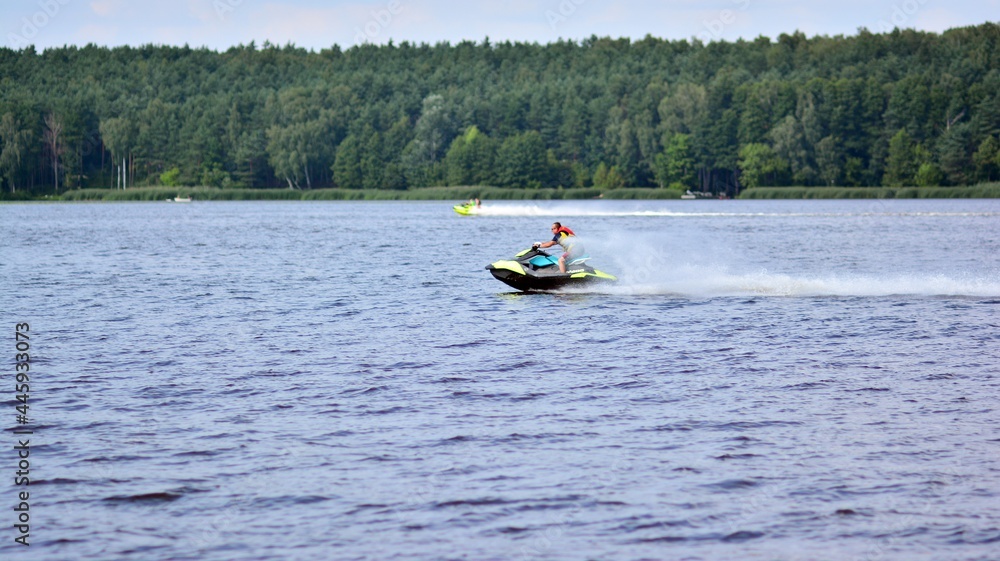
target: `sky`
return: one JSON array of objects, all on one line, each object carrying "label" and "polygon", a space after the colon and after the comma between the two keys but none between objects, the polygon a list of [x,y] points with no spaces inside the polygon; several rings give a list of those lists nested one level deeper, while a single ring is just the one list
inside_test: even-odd
[{"label": "sky", "polygon": [[0,0],[0,37],[4,46],[16,49],[35,44],[36,49],[93,43],[104,46],[155,44],[185,45],[221,50],[240,44],[289,44],[316,51],[338,45],[345,49],[361,43],[416,43],[506,41],[549,43],[562,39],[581,40],[591,36],[640,39],[648,35],[665,39],[736,40],[803,31],[806,35],[854,35],[862,26],[876,33],[898,27],[938,32],[954,27],[1000,21],[1000,0],[820,0],[806,3],[800,0],[571,0],[452,2],[437,0],[324,1],[317,0]]}]

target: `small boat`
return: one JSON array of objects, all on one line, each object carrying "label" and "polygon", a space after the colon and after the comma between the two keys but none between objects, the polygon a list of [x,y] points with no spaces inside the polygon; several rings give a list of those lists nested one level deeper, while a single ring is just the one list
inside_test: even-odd
[{"label": "small boat", "polygon": [[686,200],[690,200],[698,198],[689,190],[688,190],[683,194],[682,194],[680,198]]},{"label": "small boat", "polygon": [[599,282],[612,282],[617,280],[616,276],[597,270],[585,263],[590,258],[585,256],[569,262],[565,273],[560,272],[558,265],[558,258],[538,248],[530,248],[520,252],[511,259],[494,262],[486,267],[496,279],[516,289],[523,291],[547,291]]},{"label": "small boat", "polygon": [[190,202],[192,201],[192,197],[188,196],[189,197],[183,197],[177,196],[172,199],[170,199],[174,202]]}]

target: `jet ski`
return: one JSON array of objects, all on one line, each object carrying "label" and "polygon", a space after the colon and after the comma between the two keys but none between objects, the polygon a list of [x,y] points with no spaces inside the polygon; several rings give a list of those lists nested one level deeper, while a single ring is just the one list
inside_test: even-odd
[{"label": "jet ski", "polygon": [[462,204],[453,206],[453,210],[460,215],[466,216],[470,215],[474,215],[478,213],[478,209],[474,202],[470,202]]},{"label": "jet ski", "polygon": [[540,249],[534,247],[522,251],[509,260],[503,260],[492,263],[486,267],[495,278],[516,289],[523,291],[547,291],[579,286],[596,282],[608,282],[618,280],[615,276],[598,270],[586,264],[589,257],[581,257],[567,263],[566,273],[561,273],[558,264],[558,258]]}]

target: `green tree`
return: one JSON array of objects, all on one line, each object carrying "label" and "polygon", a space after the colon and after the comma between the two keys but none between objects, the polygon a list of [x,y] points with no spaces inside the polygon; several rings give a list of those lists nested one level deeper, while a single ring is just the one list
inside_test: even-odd
[{"label": "green tree", "polygon": [[792,180],[795,184],[806,185],[813,184],[817,176],[816,170],[813,166],[812,157],[802,124],[796,117],[789,115],[771,129],[769,135],[773,142],[773,148],[777,156],[782,160],[788,163],[789,169],[792,175]]},{"label": "green tree", "polygon": [[1000,143],[995,136],[987,136],[980,144],[973,156],[973,161],[976,167],[976,176],[979,181],[993,181],[1000,178]]},{"label": "green tree", "polygon": [[44,137],[45,145],[48,150],[51,160],[54,182],[55,193],[59,191],[59,160],[65,150],[64,138],[62,136],[64,128],[63,120],[60,116],[50,112],[45,115],[44,122]]},{"label": "green tree", "polygon": [[617,167],[613,166],[609,167],[602,161],[598,166],[593,177],[593,183],[594,187],[602,189],[615,189],[625,187],[625,180],[618,171]]},{"label": "green tree", "polygon": [[661,188],[668,187],[683,190],[693,188],[696,180],[694,163],[689,142],[689,135],[678,133],[670,136],[666,141],[664,151],[655,157],[654,166],[654,173],[657,182]]},{"label": "green tree", "polygon": [[384,171],[386,163],[383,159],[382,135],[367,124],[363,132],[364,142],[360,149],[360,158],[361,186],[366,189],[379,189],[384,187]]},{"label": "green tree", "polygon": [[321,118],[311,121],[295,123],[285,126],[274,126],[267,131],[268,141],[267,150],[270,164],[278,175],[284,179],[290,188],[300,188],[303,180],[307,188],[313,188],[312,174],[321,167],[324,159],[324,149],[327,145],[328,140],[327,128]]},{"label": "green tree", "polygon": [[615,166],[622,176],[626,184],[636,185],[641,172],[639,168],[640,154],[639,146],[631,119],[625,116],[625,110],[620,107],[613,107],[609,113],[608,122],[605,132],[605,141],[604,153],[611,156]]},{"label": "green tree", "polygon": [[143,175],[149,176],[149,170],[165,170],[171,163],[181,160],[189,178],[203,184],[200,178],[205,168],[211,168],[213,163],[218,165],[221,158],[221,133],[209,126],[205,103],[190,108],[183,116],[179,104],[164,101],[158,97],[149,101],[146,107],[137,116],[137,133],[129,164],[130,175],[141,179]]},{"label": "green tree", "polygon": [[769,145],[761,143],[753,143],[742,146],[739,152],[739,165],[741,172],[740,180],[748,189],[768,185],[776,185],[783,174],[787,172],[787,163],[781,158],[776,153]]},{"label": "green tree", "polygon": [[919,167],[914,177],[914,182],[916,186],[925,187],[930,187],[943,185],[944,175],[936,164],[929,162],[923,162]]},{"label": "green tree", "polygon": [[738,130],[738,139],[741,144],[765,142],[773,120],[773,114],[779,103],[780,90],[775,83],[767,81],[754,84],[748,84],[741,88],[745,93],[747,99],[743,104]]},{"label": "green tree", "polygon": [[383,173],[383,186],[388,189],[404,189],[408,186],[404,167],[402,163],[402,154],[412,138],[413,133],[409,121],[406,117],[402,117],[391,125],[383,135],[382,150],[382,159],[386,164]]},{"label": "green tree", "polygon": [[841,142],[839,138],[832,136],[827,136],[818,142],[815,147],[816,156],[815,157],[819,171],[820,177],[826,185],[831,186],[836,185],[843,173],[845,157],[841,147]]},{"label": "green tree", "polygon": [[844,186],[863,186],[866,173],[863,160],[857,157],[847,157],[844,165],[843,182]]},{"label": "green tree", "polygon": [[[989,163],[987,138],[1000,136],[1000,75],[995,54],[999,25],[991,22],[939,33],[902,30],[880,34],[863,31],[851,37],[807,37],[801,32],[743,42],[591,38],[578,42],[366,45],[313,52],[290,45],[242,45],[220,52],[183,46],[87,47],[0,49],[0,116],[12,113],[32,136],[0,166],[4,184],[16,181],[17,190],[107,185],[124,158],[131,184],[156,182],[161,173],[178,167],[182,184],[195,184],[219,170],[234,184],[256,187],[335,185],[336,150],[349,133],[356,138],[362,186],[395,189],[457,182],[498,183],[499,162],[486,173],[458,156],[448,157],[454,138],[474,125],[497,153],[505,140],[535,129],[541,137],[542,175],[531,180],[543,185],[588,184],[600,162],[615,168],[628,185],[664,184],[668,142],[675,134],[687,134],[692,168],[701,191],[730,191],[738,185],[740,146],[768,143],[790,169],[783,179],[803,184],[877,185],[899,180],[899,168],[887,174],[891,137],[905,128],[913,149],[893,152],[894,161],[912,160],[904,181],[915,182],[926,162],[940,170],[946,184],[964,184],[1000,177],[1000,168]],[[60,115],[61,132],[45,125],[46,114]],[[931,150],[930,160],[915,156],[918,144]]]},{"label": "green tree", "polygon": [[20,120],[12,113],[7,112],[0,119],[0,177],[6,180],[10,187],[11,193],[16,192],[16,179],[21,166],[22,160],[26,153],[28,142],[31,136],[30,131],[22,128]]},{"label": "green tree", "polygon": [[342,89],[336,88],[328,92],[318,88],[293,87],[281,92],[271,101],[274,124],[267,131],[267,146],[268,162],[290,188],[313,187],[315,182],[321,183],[335,160],[335,148],[342,138],[342,127],[338,126],[337,119],[344,106],[350,103]]},{"label": "green tree", "polygon": [[265,182],[261,178],[267,166],[267,135],[265,130],[248,130],[243,132],[237,137],[230,153],[231,159],[238,182],[242,185],[253,188]]},{"label": "green tree", "polygon": [[354,135],[348,135],[337,148],[333,169],[334,183],[341,188],[357,189],[363,187],[363,179],[361,163],[361,150],[360,143]]},{"label": "green tree", "polygon": [[455,138],[444,159],[447,170],[447,184],[452,185],[486,185],[494,181],[493,167],[496,156],[496,150],[495,143],[486,135],[480,132],[477,126],[473,125],[466,130],[464,134]]},{"label": "green tree", "polygon": [[424,98],[420,116],[415,124],[413,137],[403,152],[402,163],[410,183],[416,186],[425,186],[443,182],[443,167],[438,165],[454,134],[455,120],[441,95],[433,94]]},{"label": "green tree", "polygon": [[950,127],[937,139],[936,150],[937,160],[948,182],[953,185],[964,185],[970,183],[976,167],[972,160],[972,154],[974,145],[973,138],[973,132],[968,123],[960,123]]},{"label": "green tree", "polygon": [[87,140],[86,129],[94,127],[90,122],[93,117],[91,109],[85,106],[85,95],[82,91],[79,96],[74,96],[64,101],[58,111],[62,129],[60,140],[62,145],[59,160],[58,169],[62,171],[63,188],[78,188],[83,180],[83,151],[84,145]]},{"label": "green tree", "polygon": [[547,166],[547,153],[540,134],[536,130],[527,132],[506,138],[498,149],[496,164],[497,174],[497,183],[502,186],[538,188],[549,184],[549,176]]},{"label": "green tree", "polygon": [[131,162],[138,140],[138,128],[132,119],[125,117],[115,117],[100,121],[99,130],[104,144],[111,153],[113,165],[117,169],[124,161],[128,170],[127,162]]},{"label": "green tree", "polygon": [[160,174],[160,184],[164,186],[174,187],[180,185],[180,172],[179,168],[175,167]]},{"label": "green tree", "polygon": [[658,112],[663,132],[668,134],[675,133],[692,134],[706,118],[708,111],[708,97],[706,88],[702,85],[691,83],[683,83],[672,89],[672,93],[662,99],[658,107]]},{"label": "green tree", "polygon": [[889,141],[889,149],[886,164],[886,171],[883,181],[886,186],[899,186],[912,185],[912,180],[919,166],[914,154],[914,143],[909,135],[904,129],[900,129]]},{"label": "green tree", "polygon": [[203,164],[200,180],[200,185],[212,187],[230,187],[232,184],[231,176],[217,163]]}]

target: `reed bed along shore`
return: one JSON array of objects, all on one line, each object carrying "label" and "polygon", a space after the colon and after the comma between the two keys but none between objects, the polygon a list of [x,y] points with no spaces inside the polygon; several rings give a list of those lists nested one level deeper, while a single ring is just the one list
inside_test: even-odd
[{"label": "reed bed along shore", "polygon": [[[423,200],[444,200],[463,201],[475,198],[483,200],[565,200],[598,199],[680,199],[682,192],[675,189],[639,188],[600,189],[596,188],[530,189],[467,186],[451,187],[432,187],[403,190],[349,189],[315,189],[311,190],[196,187],[166,187],[155,186],[126,189],[82,189],[68,191],[60,195],[31,196],[25,192],[1,194],[0,201],[167,201],[179,197],[202,201],[269,200],[349,200],[354,201]],[[972,186],[940,187],[765,187],[744,190],[739,194],[739,199],[860,199],[883,198],[1000,198],[1000,182]]]},{"label": "reed bed along shore", "polygon": [[576,189],[527,189],[484,187],[435,187],[406,190],[323,189],[305,190],[279,189],[226,189],[195,187],[144,187],[125,190],[103,189],[86,189],[70,191],[50,200],[77,201],[166,201],[179,197],[202,201],[211,200],[450,200],[463,201],[475,198],[486,200],[548,200],[571,199],[679,199],[682,192],[671,189],[627,188],[605,190],[588,188]]},{"label": "reed bed along shore", "polygon": [[1000,198],[1000,183],[990,183],[973,186],[945,187],[764,187],[745,190],[740,195],[740,199],[860,199],[883,198]]}]

